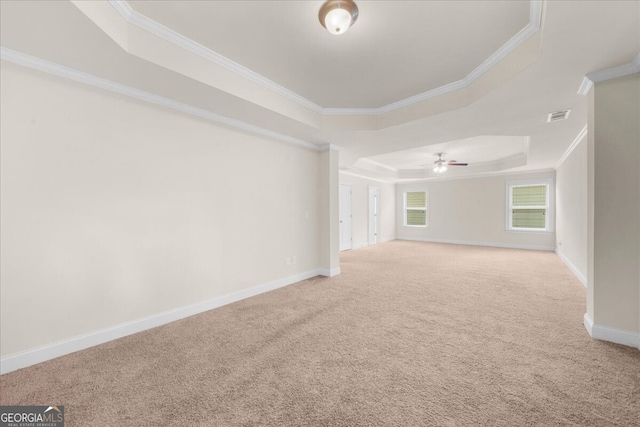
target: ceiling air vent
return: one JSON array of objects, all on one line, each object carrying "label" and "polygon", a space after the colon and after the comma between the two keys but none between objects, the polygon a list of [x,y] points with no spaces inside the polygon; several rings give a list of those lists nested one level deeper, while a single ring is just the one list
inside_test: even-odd
[{"label": "ceiling air vent", "polygon": [[547,121],[549,123],[553,122],[567,119],[571,111],[572,110],[563,110],[561,111],[560,111],[549,113]]}]

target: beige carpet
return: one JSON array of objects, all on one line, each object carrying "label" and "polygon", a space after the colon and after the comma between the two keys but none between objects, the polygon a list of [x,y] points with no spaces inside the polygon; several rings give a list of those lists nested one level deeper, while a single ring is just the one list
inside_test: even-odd
[{"label": "beige carpet", "polygon": [[342,274],[334,278],[316,278],[155,329],[2,376],[0,404],[64,404],[68,426],[407,426],[534,425],[625,426],[640,425],[640,350],[592,340],[581,324],[585,310],[585,289],[553,253],[396,241],[341,254]]}]

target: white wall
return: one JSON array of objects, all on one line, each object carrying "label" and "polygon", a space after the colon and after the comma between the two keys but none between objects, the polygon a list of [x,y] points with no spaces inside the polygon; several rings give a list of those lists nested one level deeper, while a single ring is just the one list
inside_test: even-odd
[{"label": "white wall", "polygon": [[[320,267],[319,217],[320,203],[319,153],[218,126],[208,122],[3,62],[1,77],[1,238],[1,355],[8,356],[143,318],[216,298],[259,285],[311,273]],[[296,256],[296,265],[285,266],[286,256]]]},{"label": "white wall", "polygon": [[556,229],[557,253],[583,283],[586,287],[587,279],[587,145],[586,138],[583,138],[574,148],[558,168],[556,174]]},{"label": "white wall", "polygon": [[[409,184],[398,184],[396,188],[396,235],[398,239],[415,240],[525,248],[551,250],[555,249],[555,232],[539,232],[531,233],[506,231],[506,182],[512,180],[522,180],[540,178],[554,178],[555,171],[541,173],[529,174],[514,174],[464,179],[441,179]],[[428,228],[407,227],[403,225],[403,192],[423,188],[428,189]]]},{"label": "white wall", "polygon": [[340,265],[339,252],[340,248],[339,235],[339,178],[338,174],[339,166],[339,154],[337,150],[331,148],[319,154],[319,163],[320,181],[318,191],[319,201],[318,210],[318,214],[320,234],[319,238],[320,250],[320,260],[321,274],[328,276],[332,276],[340,274]]},{"label": "white wall", "polygon": [[589,94],[589,128],[588,143],[589,193],[588,260],[587,323],[591,323],[592,336],[640,348],[640,168],[640,122],[640,72],[631,75],[595,83]]},{"label": "white wall", "polygon": [[390,241],[395,239],[395,226],[396,222],[395,213],[395,185],[372,180],[343,173],[340,173],[340,184],[346,184],[351,185],[352,191],[352,218],[353,248],[356,249],[368,245],[368,206],[369,187],[375,187],[380,189],[380,212],[379,216],[380,226],[380,242]]}]

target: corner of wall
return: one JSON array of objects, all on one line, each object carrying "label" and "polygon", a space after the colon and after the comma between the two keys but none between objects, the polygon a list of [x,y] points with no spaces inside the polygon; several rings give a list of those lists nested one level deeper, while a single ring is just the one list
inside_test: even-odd
[{"label": "corner of wall", "polygon": [[565,264],[572,272],[576,277],[583,285],[586,289],[587,285],[587,279],[585,275],[579,271],[579,270],[562,252],[557,246],[555,252],[557,255]]}]

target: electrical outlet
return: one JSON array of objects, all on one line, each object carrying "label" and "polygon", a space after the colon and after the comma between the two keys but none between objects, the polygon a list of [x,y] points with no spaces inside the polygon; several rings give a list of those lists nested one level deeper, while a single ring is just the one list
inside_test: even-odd
[{"label": "electrical outlet", "polygon": [[287,266],[291,265],[291,257],[286,257],[285,264],[286,262],[286,266]]},{"label": "electrical outlet", "polygon": [[291,260],[294,265],[297,263],[297,258],[296,256],[292,256]]}]

